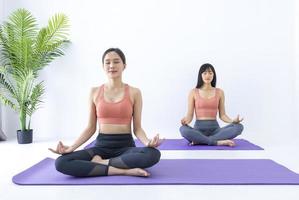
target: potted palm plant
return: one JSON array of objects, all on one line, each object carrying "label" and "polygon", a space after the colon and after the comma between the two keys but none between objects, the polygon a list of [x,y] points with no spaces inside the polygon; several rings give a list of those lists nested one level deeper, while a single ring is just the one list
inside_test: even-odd
[{"label": "potted palm plant", "polygon": [[18,9],[10,15],[7,21],[0,25],[0,100],[4,105],[9,106],[19,114],[20,130],[17,130],[17,139],[20,144],[32,143],[32,130],[30,126],[32,114],[39,108],[42,103],[42,99],[45,89],[43,81],[37,81],[40,71],[52,61],[56,58],[64,55],[64,51],[67,43],[69,43],[68,37],[69,25],[67,16],[63,14],[57,14],[50,18],[46,27],[39,29],[35,19],[30,12],[24,9]]}]

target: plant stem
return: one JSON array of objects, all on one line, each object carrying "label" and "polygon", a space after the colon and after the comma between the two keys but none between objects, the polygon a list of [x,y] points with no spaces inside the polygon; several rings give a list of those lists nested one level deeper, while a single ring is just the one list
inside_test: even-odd
[{"label": "plant stem", "polygon": [[21,130],[24,131],[26,130],[26,113],[23,107],[22,109],[21,107],[20,112],[19,118],[20,117]]}]

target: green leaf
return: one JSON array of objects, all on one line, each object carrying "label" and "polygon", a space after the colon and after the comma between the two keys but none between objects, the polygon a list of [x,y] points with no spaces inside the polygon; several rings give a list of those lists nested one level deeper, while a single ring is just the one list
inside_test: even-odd
[{"label": "green leaf", "polygon": [[10,100],[8,99],[0,93],[0,100],[4,105],[9,106],[13,109],[13,110],[18,111],[18,109],[16,105]]}]

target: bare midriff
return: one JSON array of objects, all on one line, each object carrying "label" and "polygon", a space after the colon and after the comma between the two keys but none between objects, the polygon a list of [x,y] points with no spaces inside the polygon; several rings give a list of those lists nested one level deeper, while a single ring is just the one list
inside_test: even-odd
[{"label": "bare midriff", "polygon": [[216,120],[216,118],[210,117],[202,117],[198,118],[195,119],[199,120]]},{"label": "bare midriff", "polygon": [[131,125],[127,124],[99,124],[100,130],[99,128],[99,132],[105,134],[105,133],[108,134],[114,134],[127,133],[131,133]]}]

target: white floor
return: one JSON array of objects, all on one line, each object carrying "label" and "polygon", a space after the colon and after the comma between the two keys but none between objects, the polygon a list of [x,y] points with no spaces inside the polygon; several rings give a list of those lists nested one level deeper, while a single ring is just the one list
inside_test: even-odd
[{"label": "white floor", "polygon": [[[31,166],[46,157],[57,157],[46,149],[49,147],[54,147],[57,141],[35,141],[32,144],[20,145],[14,140],[0,143],[1,166],[0,171],[0,200],[21,199],[36,199],[51,200],[59,198],[64,199],[115,199],[130,200],[137,199],[141,200],[154,199],[210,199],[228,199],[232,200],[237,199],[247,200],[258,199],[277,199],[299,200],[299,186],[285,185],[277,185],[273,186],[267,185],[256,185],[242,186],[238,185],[226,186],[183,185],[173,186],[161,186],[157,185],[153,186],[22,186],[16,185],[11,181],[12,176]],[[265,158],[272,159],[294,171],[299,173],[299,160],[298,158],[299,146],[269,146],[258,144],[266,149],[263,151],[162,151],[162,158]]]}]

